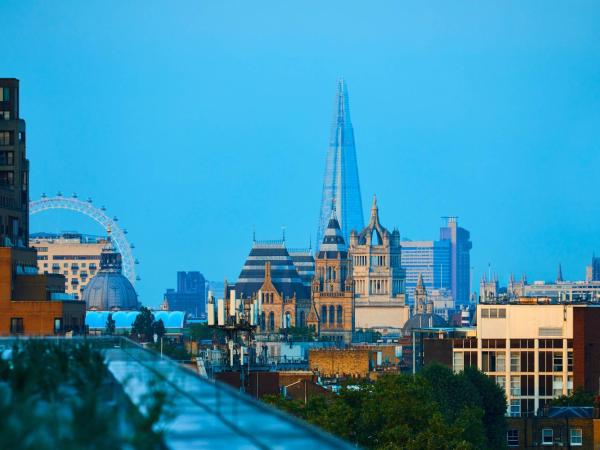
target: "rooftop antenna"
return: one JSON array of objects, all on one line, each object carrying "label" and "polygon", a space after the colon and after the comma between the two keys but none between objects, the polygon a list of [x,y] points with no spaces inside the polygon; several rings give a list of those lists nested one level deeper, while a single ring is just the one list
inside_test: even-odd
[{"label": "rooftop antenna", "polygon": [[285,234],[286,228],[284,224],[281,228],[282,230],[282,239],[285,244]]},{"label": "rooftop antenna", "polygon": [[256,241],[256,234],[255,225],[253,225],[253,230],[252,235],[253,243],[257,242]]}]

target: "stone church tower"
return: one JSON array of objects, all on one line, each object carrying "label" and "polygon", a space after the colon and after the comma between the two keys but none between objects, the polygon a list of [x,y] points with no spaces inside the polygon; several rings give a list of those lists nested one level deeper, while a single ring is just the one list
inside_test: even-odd
[{"label": "stone church tower", "polygon": [[317,255],[315,263],[315,275],[312,285],[312,305],[308,320],[308,325],[314,327],[320,337],[324,337],[351,343],[354,330],[354,293],[353,288],[351,262],[348,256],[348,252],[334,208]]}]

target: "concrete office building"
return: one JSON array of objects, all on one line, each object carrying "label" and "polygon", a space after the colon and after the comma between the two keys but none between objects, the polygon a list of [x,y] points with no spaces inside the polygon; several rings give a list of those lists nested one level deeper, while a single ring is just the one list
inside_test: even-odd
[{"label": "concrete office building", "polygon": [[0,246],[24,248],[28,246],[29,228],[29,182],[28,178],[29,164],[26,153],[26,125],[24,120],[20,118],[19,103],[19,80],[11,78],[0,78]]},{"label": "concrete office building", "polygon": [[107,244],[107,239],[102,237],[73,233],[54,234],[50,233],[35,233],[30,236],[30,245],[37,250],[38,267],[39,273],[52,274],[61,274],[65,276],[66,284],[65,292],[74,295],[75,299],[81,299],[84,288],[99,269],[102,250]]}]

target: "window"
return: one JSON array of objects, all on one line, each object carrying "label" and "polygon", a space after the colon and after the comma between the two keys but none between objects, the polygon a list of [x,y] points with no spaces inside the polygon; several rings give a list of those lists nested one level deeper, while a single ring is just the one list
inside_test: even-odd
[{"label": "window", "polygon": [[510,379],[510,395],[514,397],[521,396],[521,380],[519,376],[511,376]]},{"label": "window", "polygon": [[572,372],[573,370],[573,353],[572,351],[568,351],[567,354],[567,363],[568,369],[567,367],[568,372]]},{"label": "window", "polygon": [[274,314],[275,313],[271,312],[269,314],[269,331],[274,331],[275,329],[275,323]]},{"label": "window", "polygon": [[575,446],[581,446],[582,444],[582,429],[576,428],[578,429],[570,429],[570,445]]},{"label": "window", "polygon": [[518,352],[511,352],[510,355],[510,366],[511,372],[520,372],[521,370],[521,362],[520,353]]},{"label": "window", "polygon": [[0,120],[10,120],[10,111],[0,111]]},{"label": "window", "polygon": [[330,305],[329,310],[329,324],[332,325],[334,324],[335,318],[335,309],[333,305]]},{"label": "window", "polygon": [[509,415],[512,417],[516,417],[520,416],[520,409],[521,403],[519,399],[512,399],[510,403],[509,410]]},{"label": "window", "polygon": [[562,376],[554,376],[553,379],[553,396],[556,397],[563,395],[563,380]]},{"label": "window", "polygon": [[567,395],[571,395],[573,391],[573,376],[571,375],[570,374],[567,378]]},{"label": "window", "polygon": [[2,102],[9,101],[10,99],[10,88],[6,87],[0,87],[0,101],[4,101]]},{"label": "window", "polygon": [[506,377],[504,376],[496,376],[496,382],[502,389],[504,393],[506,389]]},{"label": "window", "polygon": [[510,447],[518,447],[519,445],[519,433],[517,429],[511,429],[507,431],[507,446]]},{"label": "window", "polygon": [[499,372],[504,372],[506,369],[506,356],[505,352],[498,352],[496,355],[496,371]]},{"label": "window", "polygon": [[14,171],[0,171],[0,185],[9,186],[13,186],[14,184]]},{"label": "window", "polygon": [[456,373],[460,372],[464,370],[464,352],[454,352],[453,355],[453,368]]},{"label": "window", "polygon": [[553,445],[553,429],[549,428],[546,428],[542,429],[542,445]]},{"label": "window", "polygon": [[552,387],[552,376],[548,375],[540,375],[539,378],[539,395],[542,396],[552,396],[553,392]]},{"label": "window", "polygon": [[553,372],[562,372],[563,370],[563,356],[562,352],[554,352],[553,355]]},{"label": "window", "polygon": [[343,318],[342,311],[342,307],[343,306],[339,305],[337,307],[337,317],[336,315],[337,320],[337,324],[341,326],[342,324]]},{"label": "window", "polygon": [[323,305],[321,308],[321,322],[322,324],[326,324],[327,322],[327,306]]},{"label": "window", "polygon": [[24,332],[24,327],[23,318],[11,318],[10,321],[10,333],[13,334],[23,334]]},{"label": "window", "polygon": [[62,329],[62,318],[55,318],[54,321],[54,330],[55,334],[59,333]]},{"label": "window", "polygon": [[14,152],[10,151],[2,151],[4,152],[0,152],[0,165],[14,165]]},{"label": "window", "polygon": [[542,372],[551,372],[552,370],[552,352],[546,351],[543,351],[539,352],[539,371]]},{"label": "window", "polygon": [[12,132],[8,131],[0,131],[0,145],[5,146],[12,145],[13,143],[12,136]]}]

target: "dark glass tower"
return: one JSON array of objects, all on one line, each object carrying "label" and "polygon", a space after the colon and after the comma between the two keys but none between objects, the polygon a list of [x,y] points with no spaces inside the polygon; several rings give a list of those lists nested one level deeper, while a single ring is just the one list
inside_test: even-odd
[{"label": "dark glass tower", "polygon": [[342,235],[347,243],[351,230],[361,231],[364,227],[364,222],[355,146],[353,128],[351,123],[347,88],[344,80],[340,79],[337,84],[337,90],[334,103],[334,114],[331,128],[322,195],[319,224],[317,234],[317,242],[321,243],[330,218],[334,204],[339,219]]}]

